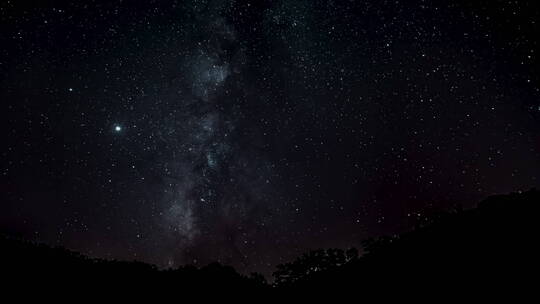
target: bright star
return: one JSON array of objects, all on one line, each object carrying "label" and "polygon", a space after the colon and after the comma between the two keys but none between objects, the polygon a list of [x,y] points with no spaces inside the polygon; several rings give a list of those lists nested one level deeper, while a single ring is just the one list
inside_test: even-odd
[{"label": "bright star", "polygon": [[116,132],[120,132],[122,129],[122,127],[118,125],[117,124],[114,128],[114,129]]}]

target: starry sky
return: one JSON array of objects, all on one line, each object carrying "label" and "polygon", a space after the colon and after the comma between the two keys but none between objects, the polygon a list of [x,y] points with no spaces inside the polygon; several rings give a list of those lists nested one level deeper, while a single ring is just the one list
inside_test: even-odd
[{"label": "starry sky", "polygon": [[271,272],[276,264],[285,262],[310,249],[358,246],[368,237],[404,232],[433,213],[471,204],[489,195],[540,187],[540,11],[533,1],[420,1],[285,0],[263,1],[188,0],[182,1],[37,1],[13,0],[0,3],[0,87],[2,139],[0,170],[0,231],[75,250],[94,257],[143,261],[167,267],[216,261],[235,266],[240,272]]}]

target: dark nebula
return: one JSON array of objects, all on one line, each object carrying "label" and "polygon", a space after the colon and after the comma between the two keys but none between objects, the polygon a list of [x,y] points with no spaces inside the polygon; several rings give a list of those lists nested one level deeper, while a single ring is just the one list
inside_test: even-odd
[{"label": "dark nebula", "polygon": [[271,272],[276,264],[288,261],[309,249],[358,246],[367,237],[403,232],[433,213],[472,203],[491,194],[512,192],[540,186],[540,11],[533,1],[329,1],[310,0],[244,1],[11,1],[0,3],[0,90],[2,129],[0,231],[48,244],[63,246],[96,257],[146,261],[163,267],[189,264],[203,265],[215,260],[235,267],[242,272]]}]

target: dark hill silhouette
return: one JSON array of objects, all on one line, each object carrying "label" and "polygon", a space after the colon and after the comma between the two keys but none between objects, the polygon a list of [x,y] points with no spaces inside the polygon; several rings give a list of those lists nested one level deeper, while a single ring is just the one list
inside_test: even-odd
[{"label": "dark hill silhouette", "polygon": [[68,250],[40,245],[4,236],[0,237],[0,268],[3,278],[8,278],[9,286],[33,291],[36,287],[51,288],[60,293],[76,290],[80,292],[110,290],[136,296],[150,292],[157,294],[186,294],[196,292],[214,295],[242,295],[247,298],[254,294],[258,297],[253,299],[270,300],[269,296],[286,297],[293,294],[300,296],[334,293],[363,298],[394,296],[403,298],[421,294],[435,293],[447,296],[464,295],[468,292],[495,294],[502,292],[522,293],[536,286],[538,267],[538,244],[540,192],[536,190],[531,191],[490,197],[473,209],[442,213],[408,233],[393,237],[383,237],[365,241],[362,257],[355,248],[345,251],[338,249],[319,250],[306,253],[293,262],[277,266],[273,284],[269,286],[261,275],[244,276],[237,273],[233,268],[215,263],[201,268],[186,266],[173,270],[159,270],[154,266],[139,262],[109,261],[89,258]]},{"label": "dark hill silhouette", "polygon": [[9,278],[9,282],[5,281],[3,287],[8,286],[15,289],[48,291],[55,290],[60,294],[65,293],[85,294],[105,291],[132,298],[137,298],[141,296],[172,296],[176,293],[181,293],[183,297],[201,292],[209,293],[214,295],[244,293],[248,292],[263,294],[270,289],[262,275],[254,274],[247,276],[241,275],[232,267],[214,263],[199,268],[189,265],[174,269],[160,270],[156,266],[136,261],[130,262],[90,258],[75,252],[60,248],[54,248],[41,244],[37,244],[10,237],[0,236],[0,272],[3,278]]},{"label": "dark hill silhouette", "polygon": [[[365,254],[361,257],[348,259],[339,258],[329,263],[324,254],[307,254],[291,263],[278,266],[278,270],[274,274],[275,280],[284,292],[300,292],[321,293],[330,290],[346,294],[360,293],[366,297],[394,296],[399,297],[431,293],[448,296],[464,295],[470,293],[491,295],[510,292],[518,294],[535,291],[538,272],[538,263],[540,192],[536,190],[526,192],[491,197],[480,203],[477,208],[464,211],[460,209],[450,213],[442,213],[423,225],[410,232],[394,237],[385,237],[364,241]],[[343,256],[342,252],[329,254]],[[314,257],[306,264],[307,257]]]}]

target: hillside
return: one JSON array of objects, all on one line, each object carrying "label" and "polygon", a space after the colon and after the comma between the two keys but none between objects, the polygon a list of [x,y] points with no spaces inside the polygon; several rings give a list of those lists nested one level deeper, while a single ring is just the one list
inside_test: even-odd
[{"label": "hillside", "polygon": [[[443,293],[449,295],[465,294],[469,292],[479,293],[483,290],[493,295],[499,291],[533,290],[532,285],[538,270],[538,244],[540,192],[535,189],[527,192],[489,197],[475,208],[465,211],[461,210],[436,216],[428,223],[402,235],[369,240],[364,243],[365,254],[361,258],[351,260],[338,267],[321,267],[317,259],[303,266],[304,271],[290,271],[302,258],[288,265],[281,266],[282,271],[277,273],[277,277],[284,289],[289,290],[315,292],[329,290],[375,296],[379,293],[388,294],[387,290],[400,291],[410,294],[424,294],[430,292]],[[306,275],[305,269],[316,269],[326,268],[329,270],[316,272]]]}]

